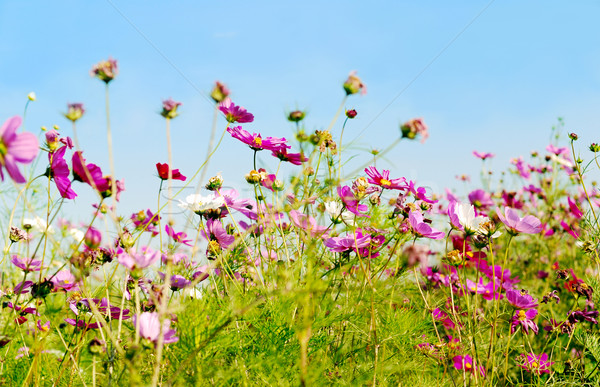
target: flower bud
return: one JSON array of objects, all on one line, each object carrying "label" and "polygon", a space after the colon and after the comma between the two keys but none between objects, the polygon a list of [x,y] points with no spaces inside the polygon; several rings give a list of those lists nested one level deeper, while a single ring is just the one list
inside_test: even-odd
[{"label": "flower bud", "polygon": [[84,242],[87,247],[93,250],[99,247],[101,243],[102,237],[102,235],[100,231],[92,227],[89,227],[84,237]]},{"label": "flower bud", "polygon": [[219,173],[217,176],[211,177],[206,185],[206,189],[212,191],[216,191],[221,188],[223,184],[223,179],[222,177]]},{"label": "flower bud", "polygon": [[251,170],[248,174],[245,175],[245,178],[248,183],[252,184],[256,184],[261,182],[261,173],[255,170]]},{"label": "flower bud", "polygon": [[36,96],[35,92],[30,92],[27,96],[28,100],[30,101],[34,101],[36,100]]},{"label": "flower bud", "polygon": [[463,262],[463,257],[460,252],[459,250],[452,250],[443,258],[443,262],[444,261],[450,265],[454,266],[458,266],[462,264]]},{"label": "flower bud", "polygon": [[345,115],[346,113],[347,118],[352,119],[354,119],[357,115],[357,111],[354,109],[350,109],[352,110],[346,110]]},{"label": "flower bud", "polygon": [[344,82],[343,87],[347,95],[357,94],[355,93],[361,92],[361,94],[366,94],[366,88],[359,77],[355,75],[357,71],[351,71],[346,81]]},{"label": "flower bud", "polygon": [[572,141],[577,141],[578,137],[579,136],[575,133],[571,133],[570,132],[569,137]]},{"label": "flower bud", "polygon": [[117,61],[111,58],[107,59],[109,60],[99,62],[93,66],[90,73],[92,77],[95,77],[101,80],[107,84],[115,78],[118,73]]},{"label": "flower bud", "polygon": [[600,152],[600,145],[596,143],[592,143],[589,148],[590,150],[591,151],[595,153]]},{"label": "flower bud", "polygon": [[27,240],[29,237],[27,233],[17,227],[11,226],[10,233],[10,237],[11,242],[15,243],[20,241],[23,240]]},{"label": "flower bud", "polygon": [[219,103],[223,101],[229,96],[230,92],[228,88],[223,84],[221,82],[217,81],[210,95],[213,100],[217,103]]},{"label": "flower bud", "polygon": [[125,230],[121,236],[119,240],[119,244],[125,249],[127,249],[133,247],[135,243],[135,239],[129,231]]},{"label": "flower bud", "polygon": [[302,121],[305,117],[306,113],[302,111],[298,110],[297,110],[289,113],[288,118],[287,116],[288,121],[293,122],[298,122]]},{"label": "flower bud", "polygon": [[162,110],[160,114],[165,118],[170,119],[172,119],[178,116],[177,110],[178,106],[180,106],[183,104],[181,102],[177,102],[175,101],[171,98],[167,99],[169,100],[164,100],[162,103]]},{"label": "flower bud", "polygon": [[283,181],[279,179],[275,179],[273,182],[272,186],[273,190],[278,191],[283,191],[284,187],[284,185]]},{"label": "flower bud", "polygon": [[46,144],[51,152],[55,151],[58,147],[59,143],[59,133],[55,130],[53,129],[46,132],[45,131]]},{"label": "flower bud", "polygon": [[85,110],[82,103],[72,103],[67,105],[68,107],[68,111],[64,115],[66,118],[73,122],[74,122],[81,118],[85,112]]}]

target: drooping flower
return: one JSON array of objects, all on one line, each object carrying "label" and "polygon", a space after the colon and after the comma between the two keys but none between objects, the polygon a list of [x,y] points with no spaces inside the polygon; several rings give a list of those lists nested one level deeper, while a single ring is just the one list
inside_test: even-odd
[{"label": "drooping flower", "polygon": [[495,154],[491,153],[486,153],[475,151],[473,151],[473,155],[476,157],[482,159],[480,160],[485,160],[489,158],[493,158]]},{"label": "drooping flower", "polygon": [[276,151],[272,151],[272,155],[278,158],[279,160],[289,162],[295,165],[300,165],[309,159],[302,153],[288,153],[286,147],[281,147]]},{"label": "drooping flower", "polygon": [[71,187],[71,182],[69,178],[70,172],[67,163],[64,158],[64,156],[67,146],[63,146],[54,152],[49,153],[48,155],[50,166],[46,173],[53,179],[61,196],[67,199],[73,199],[78,196]]},{"label": "drooping flower", "polygon": [[168,236],[172,238],[174,242],[181,243],[187,246],[191,246],[191,238],[190,240],[184,239],[188,236],[187,235],[186,233],[182,231],[183,232],[176,233],[172,227],[168,224],[165,226],[165,230]]},{"label": "drooping flower", "polygon": [[532,215],[528,215],[523,218],[519,217],[517,211],[509,207],[505,207],[504,216],[498,207],[496,210],[497,214],[506,227],[509,233],[515,235],[519,233],[534,234],[538,233],[542,231],[541,222],[539,219]]},{"label": "drooping flower", "polygon": [[233,104],[230,98],[226,97],[223,101],[219,103],[219,110],[224,114],[227,121],[231,123],[237,122],[240,123],[252,123],[255,117],[244,108],[240,106]]},{"label": "drooping flower", "polygon": [[318,225],[316,221],[312,216],[304,214],[296,210],[291,210],[289,213],[289,217],[292,222],[297,227],[304,230],[313,237],[322,235],[326,232],[328,228],[323,226]]},{"label": "drooping flower", "polygon": [[414,139],[420,135],[421,137],[421,143],[424,143],[429,136],[428,129],[422,118],[417,118],[408,121],[401,125],[401,130],[402,138]]},{"label": "drooping flower", "polygon": [[[157,163],[156,166],[159,177],[163,180],[168,180],[169,176],[169,166],[167,163],[161,164],[163,163]],[[174,169],[172,170],[171,171],[171,178],[174,180],[186,181],[186,176],[182,175],[179,170],[180,169]]]},{"label": "drooping flower", "polygon": [[530,309],[526,311],[521,309],[516,312],[511,321],[511,325],[510,334],[514,333],[519,325],[523,331],[528,334],[530,328],[536,335],[539,329],[537,325],[533,320],[537,315],[538,313],[537,309]]},{"label": "drooping flower", "polygon": [[325,246],[329,248],[333,252],[343,252],[352,250],[356,251],[361,248],[369,246],[372,237],[368,234],[363,235],[362,229],[356,229],[353,234],[349,234],[345,236],[327,238],[324,242]]},{"label": "drooping flower", "polygon": [[439,231],[433,228],[428,224],[424,220],[423,215],[418,211],[410,211],[409,216],[409,222],[412,228],[414,233],[418,236],[424,237],[432,239],[441,239],[445,236],[444,232]]},{"label": "drooping flower", "polygon": [[264,138],[259,134],[255,133],[251,134],[240,126],[231,127],[226,130],[235,138],[247,145],[253,150],[258,151],[265,149],[274,152],[278,152],[282,148],[287,149],[291,147],[286,144],[287,139],[283,138],[268,137]]},{"label": "drooping flower", "polygon": [[519,309],[523,309],[525,310],[538,307],[538,300],[533,298],[527,291],[521,290],[521,291],[514,289],[506,289],[506,297],[509,303],[515,307]]},{"label": "drooping flower", "polygon": [[109,59],[98,63],[93,66],[90,73],[92,77],[95,77],[101,80],[107,84],[115,78],[118,73],[117,61],[109,57]]},{"label": "drooping flower", "polygon": [[383,188],[390,189],[403,190],[408,188],[407,183],[405,177],[394,179],[390,179],[390,170],[382,170],[380,173],[373,165],[365,169],[365,173],[369,176],[368,181],[369,183],[377,185]]},{"label": "drooping flower", "polygon": [[109,183],[102,173],[101,169],[96,165],[92,163],[86,164],[81,151],[77,151],[73,153],[72,160],[73,173],[74,179],[88,184],[100,192],[106,191],[110,188]]},{"label": "drooping flower", "polygon": [[364,214],[368,209],[367,205],[361,204],[356,198],[350,187],[346,186],[338,186],[337,191],[338,195],[344,204],[347,210],[359,217],[369,217],[368,215]]},{"label": "drooping flower", "polygon": [[185,201],[180,201],[179,207],[184,209],[188,209],[199,215],[205,214],[205,212],[218,210],[225,205],[225,199],[220,196],[205,196],[198,194],[193,194],[186,197]]},{"label": "drooping flower", "polygon": [[17,163],[23,163],[27,164],[34,160],[38,153],[38,142],[35,135],[27,132],[17,134],[16,131],[21,124],[22,120],[19,116],[14,116],[5,121],[0,130],[0,180],[4,180],[3,168],[5,168],[9,176],[17,183],[25,183],[26,180],[17,167]]},{"label": "drooping flower", "polygon": [[555,362],[548,362],[548,356],[545,352],[539,355],[535,355],[534,353],[520,354],[518,358],[520,364],[517,365],[522,368],[537,375],[541,375],[543,373],[550,373],[550,366]]},{"label": "drooping flower", "polygon": [[177,109],[178,107],[182,105],[182,103],[180,102],[175,101],[171,98],[168,99],[163,101],[162,104],[162,110],[160,114],[164,117],[168,119],[172,119],[178,116]]},{"label": "drooping flower", "polygon": [[[155,312],[146,312],[133,316],[133,323],[140,336],[156,344],[161,333],[161,326],[159,316],[159,314]],[[165,319],[162,324],[163,342],[165,344],[173,343],[178,341],[178,337],[175,336],[176,330],[170,329],[171,319]]]}]

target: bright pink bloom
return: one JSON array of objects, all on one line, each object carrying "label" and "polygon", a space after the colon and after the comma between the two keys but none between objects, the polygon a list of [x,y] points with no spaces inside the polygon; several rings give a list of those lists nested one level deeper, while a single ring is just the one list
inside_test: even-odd
[{"label": "bright pink bloom", "polygon": [[253,122],[254,116],[250,113],[248,113],[246,109],[240,106],[238,106],[232,103],[231,99],[228,97],[218,104],[219,109],[225,116],[227,121],[231,123],[237,122],[240,123],[248,123]]},{"label": "bright pink bloom", "polygon": [[579,238],[579,234],[566,222],[563,220],[561,220],[560,224],[565,231],[574,238],[577,239]]},{"label": "bright pink bloom", "polygon": [[67,269],[64,269],[55,274],[50,280],[52,283],[55,289],[62,289],[66,291],[74,291],[79,289],[78,285],[76,281],[76,277]]},{"label": "bright pink bloom", "polygon": [[69,178],[70,171],[64,157],[67,146],[63,146],[54,152],[48,154],[50,164],[50,168],[47,172],[54,181],[60,194],[63,198],[70,199],[77,197],[77,194],[71,189],[71,182]]},{"label": "bright pink bloom", "polygon": [[157,225],[160,218],[159,214],[153,214],[148,208],[145,213],[142,209],[142,211],[132,214],[130,218],[133,222],[136,227],[136,229],[143,230],[147,232],[151,232],[154,236],[158,235]]},{"label": "bright pink bloom", "polygon": [[84,236],[84,242],[87,247],[91,249],[97,249],[100,245],[102,240],[102,236],[101,232],[97,229],[93,227],[90,226],[87,230]]},{"label": "bright pink bloom", "polygon": [[424,220],[423,216],[420,212],[416,211],[410,211],[409,216],[409,222],[412,227],[413,231],[417,236],[426,237],[432,239],[441,239],[445,236],[444,232],[439,231],[433,228],[428,224]]},{"label": "bright pink bloom", "polygon": [[[140,336],[155,343],[156,344],[161,333],[161,327],[158,313],[154,312],[145,312],[138,315],[133,315],[133,322]],[[163,339],[165,344],[173,343],[178,341],[178,337],[175,336],[176,330],[170,329],[171,321],[170,319],[164,319],[162,327]]]},{"label": "bright pink bloom", "polygon": [[512,159],[511,161],[515,166],[521,177],[526,178],[524,179],[529,179],[531,175],[529,167],[524,161],[522,157],[517,158],[519,159]]},{"label": "bright pink bloom", "polygon": [[478,209],[484,210],[489,207],[493,205],[494,203],[491,198],[490,194],[485,191],[481,189],[478,189],[471,192],[468,196],[470,203]]},{"label": "bright pink bloom", "polygon": [[265,149],[274,152],[278,151],[282,148],[289,148],[291,147],[285,144],[287,140],[284,138],[267,137],[263,139],[260,134],[255,133],[251,134],[245,130],[240,126],[231,128],[227,128],[227,131],[235,138],[241,141],[252,149],[256,151]]},{"label": "bright pink bloom", "polygon": [[0,130],[0,180],[4,181],[4,175],[2,169],[4,167],[11,178],[17,183],[25,183],[26,180],[17,167],[17,163],[30,163],[38,155],[38,142],[35,135],[29,132],[16,134],[16,131],[21,124],[22,120],[19,116],[14,116],[5,121]]},{"label": "bright pink bloom", "polygon": [[541,221],[533,215],[528,215],[523,218],[520,218],[516,210],[509,207],[505,207],[504,216],[498,207],[496,212],[500,219],[504,224],[508,232],[515,235],[519,233],[534,234],[542,232]]},{"label": "bright pink bloom", "polygon": [[215,219],[209,219],[206,224],[206,230],[203,229],[201,232],[204,238],[210,241],[216,241],[222,249],[226,249],[234,242],[235,238],[233,235],[229,235],[223,227],[220,221]]},{"label": "bright pink bloom", "polygon": [[[163,180],[168,180],[169,176],[169,165],[166,163],[162,164],[157,162],[156,166],[159,177]],[[184,181],[186,180],[186,176],[182,175],[179,170],[180,169],[173,169],[171,172],[171,178],[174,180],[179,180]]]},{"label": "bright pink bloom", "polygon": [[474,374],[477,369],[481,375],[485,377],[485,371],[483,366],[476,367],[474,361],[470,355],[463,356],[459,355],[453,358],[453,363],[454,367],[458,370],[464,370],[466,372]]},{"label": "bright pink bloom", "polygon": [[527,335],[530,329],[536,334],[538,333],[539,329],[537,325],[533,320],[539,312],[535,309],[530,309],[526,311],[522,309],[516,312],[511,321],[511,327],[510,332],[511,334],[516,331],[517,327],[521,326],[521,328]]},{"label": "bright pink bloom", "polygon": [[193,240],[189,239],[191,240],[186,240],[187,234],[183,232],[176,233],[172,227],[171,228],[168,224],[165,226],[165,230],[168,236],[170,236],[174,241],[175,242],[181,243],[188,246],[192,246],[190,242]]},{"label": "bright pink bloom", "polygon": [[473,155],[476,157],[482,159],[480,160],[485,160],[488,158],[493,158],[495,155],[492,153],[484,153],[476,151],[473,151]]},{"label": "bright pink bloom", "polygon": [[435,200],[432,198],[428,198],[427,196],[427,192],[425,187],[416,187],[414,182],[409,180],[407,188],[409,192],[410,192],[414,195],[417,200],[421,200],[425,202],[430,204],[434,204],[438,202],[440,200]]},{"label": "bright pink bloom", "polygon": [[539,355],[535,355],[534,353],[529,353],[527,354],[522,354],[519,356],[522,363],[518,366],[524,369],[537,375],[541,375],[543,373],[550,373],[550,366],[555,362],[548,362],[548,356],[545,352]]},{"label": "bright pink bloom", "polygon": [[506,289],[506,295],[507,301],[516,308],[525,310],[535,308],[538,306],[538,300],[533,298],[532,296],[525,291],[522,291],[514,289]]},{"label": "bright pink bloom", "polygon": [[365,172],[369,177],[367,180],[370,184],[374,184],[383,187],[381,188],[391,189],[404,190],[408,188],[408,186],[405,177],[394,179],[390,179],[390,170],[383,170],[380,172],[373,166],[371,166],[367,168],[366,167]]},{"label": "bright pink bloom", "polygon": [[367,205],[361,204],[359,202],[356,198],[354,194],[349,186],[337,186],[337,192],[342,201],[346,207],[347,210],[356,215],[360,217],[370,217],[363,213],[368,210]]},{"label": "bright pink bloom", "polygon": [[568,203],[570,211],[574,216],[575,218],[580,219],[583,217],[583,213],[582,212],[577,205],[575,201],[572,200],[571,197],[568,197]]},{"label": "bright pink bloom", "polygon": [[309,159],[301,153],[288,153],[286,147],[281,147],[276,151],[272,151],[272,155],[278,158],[282,161],[290,162],[295,165],[300,165]]},{"label": "bright pink bloom", "polygon": [[324,241],[325,246],[329,248],[333,252],[341,252],[353,250],[356,252],[357,249],[363,248],[369,246],[371,240],[371,236],[367,234],[363,235],[361,229],[356,229],[354,234],[350,234],[344,237],[333,237],[328,239]]},{"label": "bright pink bloom", "polygon": [[93,163],[85,164],[85,160],[82,156],[81,151],[77,151],[73,153],[72,160],[73,173],[74,179],[86,183],[95,188],[100,192],[104,192],[110,188],[106,178],[104,177],[100,168]]}]

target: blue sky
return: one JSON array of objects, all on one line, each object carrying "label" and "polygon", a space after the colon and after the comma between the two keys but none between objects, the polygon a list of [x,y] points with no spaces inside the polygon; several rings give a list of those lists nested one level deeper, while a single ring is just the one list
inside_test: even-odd
[{"label": "blue sky", "polygon": [[[111,85],[111,107],[118,177],[125,178],[127,188],[119,212],[125,214],[154,206],[158,184],[154,164],[167,161],[163,118],[158,115],[162,100],[170,97],[183,102],[181,116],[173,121],[174,166],[191,176],[204,158],[214,108],[207,95],[216,79],[228,84],[233,100],[253,113],[257,120],[244,128],[270,136],[292,138],[292,127],[285,119],[285,112],[298,108],[308,110],[306,125],[308,131],[327,127],[344,94],[341,85],[350,70],[356,70],[368,88],[367,96],[351,96],[345,107],[358,109],[358,117],[347,126],[343,141],[357,140],[347,154],[367,163],[368,156],[363,149],[383,148],[398,136],[398,124],[414,117],[423,117],[432,135],[426,143],[402,142],[378,166],[391,168],[393,176],[406,176],[441,193],[446,186],[460,186],[453,177],[466,172],[476,183],[480,164],[470,153],[475,150],[497,153],[491,164],[495,169],[506,168],[510,159],[547,146],[551,127],[559,116],[565,118],[566,130],[578,132],[583,156],[589,143],[600,140],[600,37],[596,26],[600,6],[598,2],[526,1],[438,1],[416,2],[394,1],[213,2],[94,1],[0,2],[0,120],[22,113],[27,94],[35,90],[38,100],[30,105],[26,125],[31,132],[57,123],[68,136],[71,128],[62,116],[68,102],[83,102],[88,111],[77,127],[86,158],[107,170],[103,83],[88,76],[92,64],[111,56],[119,61],[120,75]],[[240,187],[251,162],[251,151],[226,135],[220,150],[211,162],[208,176],[222,172],[228,185]],[[78,207],[92,199],[87,187],[76,185]],[[261,164],[271,170],[278,166],[268,155],[262,155]],[[339,135],[341,122],[332,130]],[[219,131],[226,125],[222,118]]]}]

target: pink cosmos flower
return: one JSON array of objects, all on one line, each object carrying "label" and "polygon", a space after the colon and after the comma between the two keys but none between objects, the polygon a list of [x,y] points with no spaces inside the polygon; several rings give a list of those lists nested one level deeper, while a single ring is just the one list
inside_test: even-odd
[{"label": "pink cosmos flower", "polygon": [[117,259],[120,264],[124,266],[130,270],[141,269],[145,268],[151,265],[159,259],[161,255],[160,251],[155,251],[148,247],[142,247],[139,253],[135,249],[131,249],[129,254],[125,252],[118,254]]},{"label": "pink cosmos flower", "polygon": [[429,136],[428,129],[427,125],[424,123],[422,118],[417,118],[408,121],[401,125],[402,138],[415,139],[419,134],[421,137],[421,143],[424,143]]},{"label": "pink cosmos flower", "polygon": [[58,272],[50,279],[55,289],[62,289],[66,291],[75,291],[79,289],[78,284],[76,281],[76,277],[67,269],[65,269]]},{"label": "pink cosmos flower", "polygon": [[367,180],[370,184],[374,184],[379,186],[383,188],[390,189],[403,190],[408,188],[406,180],[404,177],[395,179],[390,179],[390,170],[384,170],[380,173],[374,166],[371,166],[367,168],[366,167],[365,172],[369,177]]},{"label": "pink cosmos flower", "polygon": [[21,124],[22,120],[19,116],[15,116],[6,120],[0,129],[0,180],[4,181],[4,176],[2,168],[6,168],[8,175],[17,183],[25,183],[26,180],[17,167],[17,162],[26,164],[32,162],[38,154],[38,142],[35,135],[27,132],[17,134],[16,131]]},{"label": "pink cosmos flower", "polygon": [[295,165],[300,165],[309,159],[302,153],[288,153],[286,147],[281,147],[276,151],[272,151],[272,155],[278,158],[279,160],[289,162]]},{"label": "pink cosmos flower", "polygon": [[109,183],[102,173],[101,169],[96,165],[92,163],[86,164],[81,151],[77,151],[73,153],[72,160],[73,173],[74,179],[86,183],[95,188],[100,192],[104,192],[110,188]]},{"label": "pink cosmos flower", "polygon": [[517,211],[509,207],[505,207],[504,216],[498,207],[496,212],[500,219],[504,224],[508,232],[515,235],[519,233],[534,234],[542,232],[541,221],[533,215],[528,215],[523,218],[519,217]]},{"label": "pink cosmos flower", "polygon": [[583,217],[583,213],[579,208],[574,200],[571,199],[571,197],[567,197],[568,201],[569,208],[571,213],[575,218],[580,219]]},{"label": "pink cosmos flower", "polygon": [[[163,163],[157,163],[156,166],[159,177],[163,180],[168,180],[169,176],[169,166],[167,163],[161,164]],[[179,170],[180,169],[173,169],[171,172],[171,178],[174,180],[186,181],[186,176],[182,175]]]},{"label": "pink cosmos flower", "polygon": [[254,116],[250,113],[244,108],[236,105],[232,103],[231,99],[228,97],[218,104],[219,109],[225,116],[227,121],[231,123],[237,122],[240,123],[248,123],[253,122]]},{"label": "pink cosmos flower", "polygon": [[209,219],[206,224],[206,230],[202,230],[201,233],[206,240],[211,241],[216,241],[221,249],[226,249],[234,242],[235,238],[233,235],[229,235],[223,227],[220,221],[213,219]]},{"label": "pink cosmos flower", "polygon": [[511,163],[515,165],[520,176],[526,179],[529,179],[531,175],[529,167],[524,161],[522,157],[517,158],[519,159],[513,159],[512,158]]},{"label": "pink cosmos flower", "polygon": [[[171,290],[176,291],[188,287],[192,282],[193,281],[187,279],[184,277],[180,275],[172,275],[169,282]],[[158,275],[164,282],[165,278],[165,274],[161,272],[158,272]]]},{"label": "pink cosmos flower", "polygon": [[367,205],[361,204],[359,202],[356,198],[354,194],[349,186],[338,186],[337,189],[338,196],[340,197],[346,208],[350,212],[360,217],[369,217],[368,215],[364,214],[368,209]]},{"label": "pink cosmos flower", "polygon": [[521,291],[514,289],[506,289],[506,295],[507,301],[516,308],[525,310],[535,308],[538,306],[538,300],[533,298],[532,296],[525,291]]},{"label": "pink cosmos flower", "polygon": [[172,227],[171,227],[167,224],[165,228],[166,234],[174,240],[174,242],[181,243],[187,246],[192,246],[190,242],[193,240],[189,239],[191,240],[186,240],[187,234],[183,232],[176,233]]},{"label": "pink cosmos flower", "polygon": [[306,215],[296,210],[290,210],[289,215],[290,219],[295,226],[306,231],[310,235],[313,237],[316,236],[320,236],[327,232],[327,227],[322,226],[318,225],[315,219],[311,215]]},{"label": "pink cosmos flower", "polygon": [[42,261],[40,260],[36,260],[32,257],[28,257],[20,258],[16,255],[13,255],[11,261],[14,265],[26,272],[41,271]]},{"label": "pink cosmos flower", "polygon": [[[145,312],[134,316],[133,319],[134,325],[140,336],[156,344],[159,338],[161,331],[161,327],[158,313],[154,312]],[[176,330],[170,329],[171,321],[170,319],[164,319],[162,328],[164,344],[174,343],[178,341],[178,337],[175,336]]]},{"label": "pink cosmos flower", "polygon": [[255,133],[251,134],[245,130],[240,126],[231,128],[227,128],[227,131],[235,138],[247,145],[253,150],[258,151],[265,149],[273,152],[277,152],[282,148],[289,148],[291,147],[285,144],[287,140],[284,138],[267,137],[263,139],[260,134]]},{"label": "pink cosmos flower", "polygon": [[54,181],[61,196],[67,199],[74,199],[78,195],[71,189],[71,182],[69,178],[70,171],[64,157],[67,146],[63,146],[54,152],[49,153],[48,156],[50,164],[50,167],[47,172]]},{"label": "pink cosmos flower", "polygon": [[458,355],[453,358],[453,363],[454,367],[458,370],[464,370],[466,372],[474,374],[477,369],[481,375],[485,377],[485,371],[483,366],[476,367],[474,361],[470,355],[461,356],[463,355]]},{"label": "pink cosmos flower", "polygon": [[561,155],[569,155],[569,149],[566,147],[557,147],[552,144],[549,144],[546,148],[547,151],[557,156]]},{"label": "pink cosmos flower", "polygon": [[341,252],[360,249],[369,246],[371,240],[371,236],[367,234],[364,236],[361,229],[356,229],[354,234],[349,234],[344,237],[332,237],[324,241],[325,246],[329,248],[333,252]]},{"label": "pink cosmos flower", "polygon": [[470,203],[478,209],[484,210],[488,208],[494,204],[493,200],[491,198],[490,194],[485,191],[481,189],[478,189],[471,192],[468,196]]},{"label": "pink cosmos flower", "polygon": [[550,373],[550,366],[555,362],[548,362],[548,356],[545,352],[539,355],[535,355],[534,353],[530,353],[526,354],[522,354],[518,357],[521,359],[519,366],[524,369],[537,375],[541,375],[543,373]]},{"label": "pink cosmos flower", "polygon": [[441,239],[445,236],[444,232],[439,231],[433,228],[428,224],[424,220],[423,216],[420,212],[416,211],[410,211],[409,216],[409,222],[412,228],[414,233],[418,236],[425,237],[432,239]]},{"label": "pink cosmos flower", "polygon": [[492,153],[484,153],[476,151],[473,151],[473,155],[476,157],[482,159],[480,160],[485,160],[489,158],[493,158],[495,155]]},{"label": "pink cosmos flower", "polygon": [[133,222],[136,227],[136,229],[143,230],[147,232],[151,232],[154,236],[158,235],[157,225],[160,218],[159,214],[153,214],[148,208],[145,213],[142,209],[142,211],[132,214],[130,218]]},{"label": "pink cosmos flower", "polygon": [[430,204],[434,204],[438,202],[440,200],[435,200],[432,198],[428,198],[427,195],[427,191],[425,187],[416,187],[414,182],[413,181],[409,181],[407,187],[408,191],[412,193],[417,200],[420,200]]},{"label": "pink cosmos flower", "polygon": [[527,335],[530,328],[536,335],[539,329],[537,325],[533,320],[539,312],[535,309],[530,309],[526,311],[522,309],[516,312],[511,321],[511,325],[510,334],[514,333],[516,331],[517,327],[521,326],[521,328]]},{"label": "pink cosmos flower", "polygon": [[579,238],[579,234],[566,222],[563,220],[561,220],[560,224],[563,229],[570,235],[574,238],[577,239]]}]

